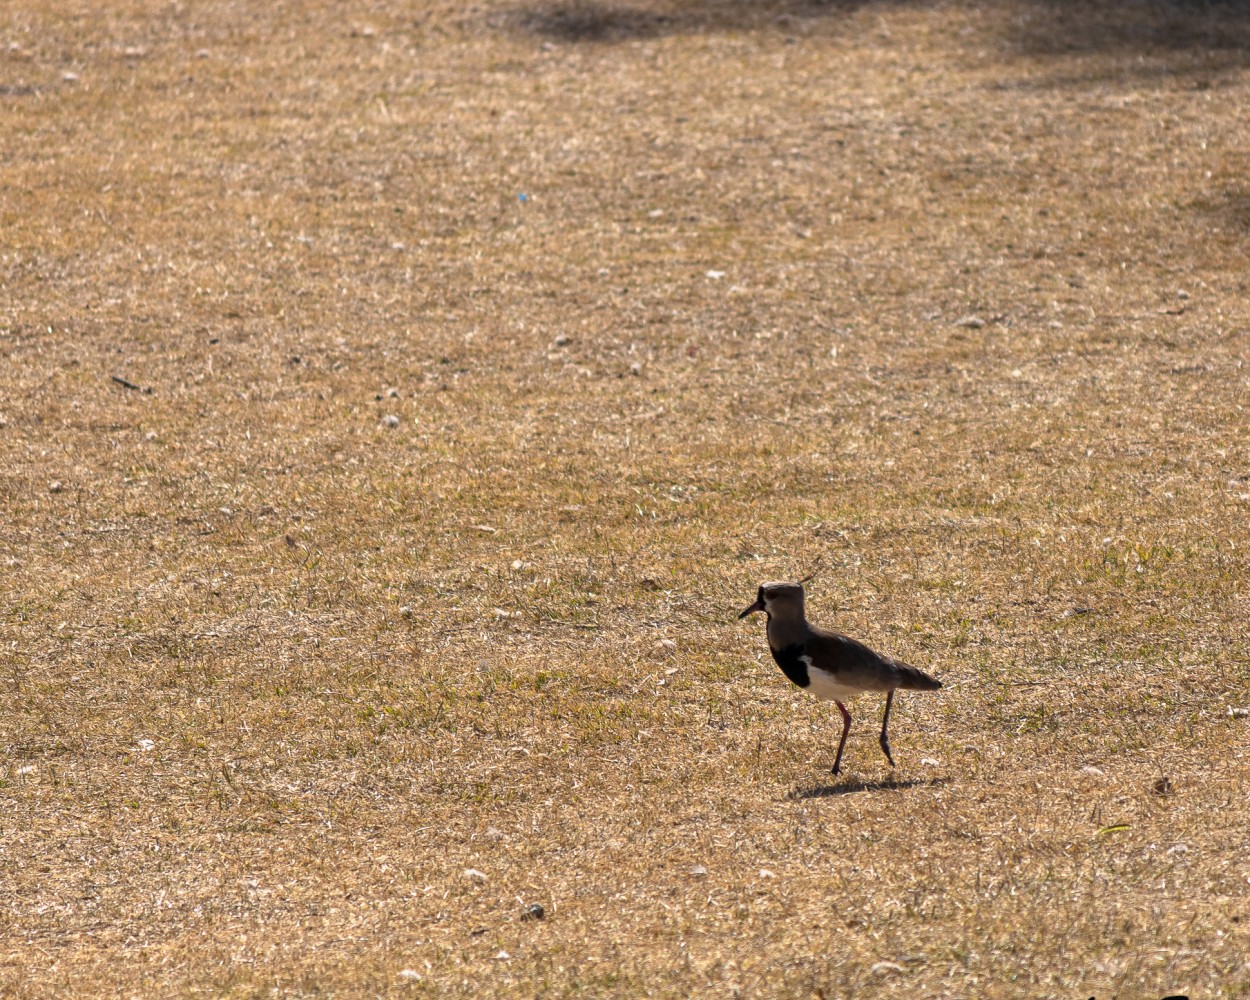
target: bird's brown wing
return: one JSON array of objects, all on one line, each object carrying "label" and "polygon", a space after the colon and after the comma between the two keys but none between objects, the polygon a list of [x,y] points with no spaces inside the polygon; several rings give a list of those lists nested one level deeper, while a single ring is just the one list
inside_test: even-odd
[{"label": "bird's brown wing", "polygon": [[834,675],[839,682],[861,690],[886,692],[902,687],[919,686],[915,680],[928,677],[922,671],[873,650],[861,642],[844,635],[813,627],[807,645],[807,654],[811,656],[813,665]]}]

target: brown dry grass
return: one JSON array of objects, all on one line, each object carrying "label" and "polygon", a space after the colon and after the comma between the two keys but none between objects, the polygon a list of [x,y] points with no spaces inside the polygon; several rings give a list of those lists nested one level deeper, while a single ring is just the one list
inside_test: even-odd
[{"label": "brown dry grass", "polygon": [[[1247,704],[1247,249],[1250,245],[1250,18],[1236,5],[1045,2],[753,4],[716,0],[500,0],[486,4],[201,4],[54,0],[0,7],[0,488],[4,598],[0,650],[0,988],[6,995],[433,995],[1228,996],[1250,993],[1249,721],[1227,711]],[[842,780],[829,778],[837,714],[789,687],[767,657],[759,622],[733,622],[760,579],[795,575],[821,558],[813,615],[944,676],[946,691],[900,699],[892,774],[874,745],[879,702],[861,701]],[[547,907],[545,922],[519,920],[531,900]]]}]

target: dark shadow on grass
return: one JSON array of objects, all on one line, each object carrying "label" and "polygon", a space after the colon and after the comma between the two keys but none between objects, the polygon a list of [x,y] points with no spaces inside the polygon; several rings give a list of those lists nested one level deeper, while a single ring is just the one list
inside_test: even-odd
[{"label": "dark shadow on grass", "polygon": [[[514,28],[555,41],[570,43],[612,43],[678,34],[692,34],[748,30],[847,13],[864,6],[867,0],[684,0],[637,1],[617,0],[530,0],[513,8],[505,19]],[[900,0],[887,0],[892,5]]]},{"label": "dark shadow on grass", "polygon": [[573,0],[572,2],[538,3],[519,8],[513,12],[513,20],[518,27],[549,39],[564,42],[607,42],[658,37],[673,30],[678,20],[678,16],[633,8],[620,4],[589,2],[585,0]]},{"label": "dark shadow on grass", "polygon": [[1011,17],[1007,40],[1020,52],[1032,55],[1089,54],[1167,55],[1177,53],[1225,56],[1250,51],[1250,4],[1228,0],[1036,0],[1016,5],[1004,3],[1004,13]]},{"label": "dark shadow on grass", "polygon": [[1184,209],[1204,219],[1213,233],[1222,231],[1240,239],[1250,234],[1250,187],[1239,183],[1213,191],[1199,194],[1182,205]]},{"label": "dark shadow on grass", "polygon": [[1250,233],[1250,190],[1242,188],[1226,189],[1216,201],[1216,207],[1219,217],[1223,218],[1234,230],[1240,233]]},{"label": "dark shadow on grass", "polygon": [[[1029,55],[1104,53],[1110,55],[1223,54],[1222,63],[1250,51],[1250,4],[1240,0],[989,0],[985,8],[1000,24],[1001,37],[1012,50]],[[501,15],[504,26],[560,43],[607,44],[679,34],[720,33],[816,24],[822,20],[843,18],[862,8],[932,7],[930,0],[521,0]]]},{"label": "dark shadow on grass", "polygon": [[884,781],[850,781],[842,784],[820,785],[809,788],[796,788],[787,797],[792,800],[802,800],[840,796],[862,792],[897,790],[922,787],[934,787],[943,785],[951,781],[948,776],[926,779],[910,779],[904,780],[888,779]]}]

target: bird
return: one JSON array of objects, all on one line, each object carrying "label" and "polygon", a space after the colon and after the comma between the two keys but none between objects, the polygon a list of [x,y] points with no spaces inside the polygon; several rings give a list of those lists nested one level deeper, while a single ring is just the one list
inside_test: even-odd
[{"label": "bird", "polygon": [[767,615],[767,638],[773,658],[789,680],[822,700],[833,700],[842,715],[843,728],[832,772],[838,776],[852,718],[844,702],[853,696],[866,692],[881,692],[887,694],[879,744],[891,766],[895,767],[888,736],[888,722],[895,691],[901,689],[928,691],[940,689],[943,683],[920,669],[874,651],[859,641],[809,623],[806,618],[803,583],[774,581],[760,584],[755,602],[738,614],[739,621],[758,611]]}]

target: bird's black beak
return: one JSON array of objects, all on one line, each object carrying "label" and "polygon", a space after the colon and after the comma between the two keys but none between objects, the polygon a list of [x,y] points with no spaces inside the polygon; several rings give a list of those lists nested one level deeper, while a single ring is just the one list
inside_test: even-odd
[{"label": "bird's black beak", "polygon": [[761,612],[765,610],[763,599],[758,597],[757,600],[739,614],[738,619],[740,620],[755,612]]}]

